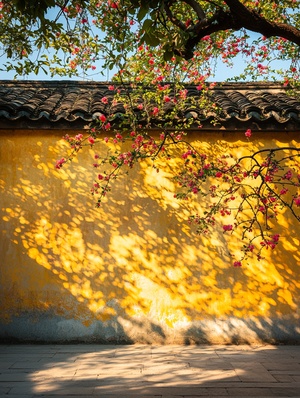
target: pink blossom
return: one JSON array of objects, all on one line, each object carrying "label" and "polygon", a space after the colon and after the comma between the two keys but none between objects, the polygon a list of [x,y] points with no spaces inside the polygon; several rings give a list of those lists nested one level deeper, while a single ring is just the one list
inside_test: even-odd
[{"label": "pink blossom", "polygon": [[107,97],[103,97],[102,99],[101,97],[101,102],[104,104],[108,104],[108,100]]},{"label": "pink blossom", "polygon": [[182,154],[182,158],[184,159],[188,159],[186,158],[192,154],[192,153],[191,149],[190,151],[189,149],[186,153]]},{"label": "pink blossom", "polygon": [[248,251],[253,252],[254,248],[254,245],[250,244],[249,244],[247,248]]},{"label": "pink blossom", "polygon": [[242,265],[241,261],[235,261],[233,264],[234,267],[241,267]]},{"label": "pink blossom", "polygon": [[300,206],[300,196],[299,196],[295,198],[294,197],[294,202],[296,206]]},{"label": "pink blossom", "polygon": [[265,177],[265,181],[268,182],[272,182],[273,181],[273,177],[270,175],[266,175]]},{"label": "pink blossom", "polygon": [[223,230],[226,231],[232,231],[233,227],[232,225],[223,225]]},{"label": "pink blossom", "polygon": [[95,142],[95,139],[93,137],[89,137],[88,140],[88,141],[92,146]]},{"label": "pink blossom", "polygon": [[83,137],[83,134],[77,134],[75,137],[75,138],[77,141],[81,141]]},{"label": "pink blossom", "polygon": [[102,114],[100,114],[99,119],[100,121],[105,122],[106,120],[106,116]]},{"label": "pink blossom", "polygon": [[248,138],[250,138],[252,134],[252,133],[251,129],[249,129],[245,132],[245,136]]},{"label": "pink blossom", "polygon": [[58,169],[60,169],[65,162],[66,164],[66,159],[64,158],[62,158],[58,160],[57,159],[55,167]]},{"label": "pink blossom", "polygon": [[285,179],[290,180],[292,177],[292,171],[290,170],[289,169],[283,177]]},{"label": "pink blossom", "polygon": [[274,243],[277,243],[279,241],[280,235],[278,234],[276,234],[271,237]]}]

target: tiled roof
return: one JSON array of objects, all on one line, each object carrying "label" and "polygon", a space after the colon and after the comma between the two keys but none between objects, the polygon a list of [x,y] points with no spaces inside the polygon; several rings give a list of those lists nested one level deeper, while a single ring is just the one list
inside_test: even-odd
[{"label": "tiled roof", "polygon": [[[106,105],[101,102],[102,97],[111,98],[113,94],[108,88],[108,83],[70,81],[0,81],[0,128],[81,128],[86,125],[101,113],[106,113]],[[277,84],[271,83],[228,83],[216,85],[212,92],[213,99],[221,111],[218,115],[205,115],[201,109],[193,109],[193,117],[200,119],[203,126],[207,128],[213,128],[210,122],[216,116],[219,123],[214,129],[234,128],[236,129],[254,126],[258,129],[269,129],[273,130],[280,129],[300,129],[300,100],[287,95],[285,88]],[[200,95],[195,86],[187,86],[188,96],[195,96]],[[113,112],[122,112],[122,108],[117,106]],[[192,110],[187,109],[187,114]]]}]

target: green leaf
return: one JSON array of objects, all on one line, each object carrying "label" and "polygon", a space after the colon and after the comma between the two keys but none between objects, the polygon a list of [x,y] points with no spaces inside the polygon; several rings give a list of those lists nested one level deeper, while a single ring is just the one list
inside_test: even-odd
[{"label": "green leaf", "polygon": [[143,7],[142,5],[137,15],[137,17],[138,21],[142,21],[144,17],[145,17],[149,10],[149,6],[148,5],[144,5]]},{"label": "green leaf", "polygon": [[143,24],[142,29],[142,30],[147,31],[150,29],[151,29],[152,25],[153,25],[153,21],[150,19],[146,19]]},{"label": "green leaf", "polygon": [[169,50],[166,50],[163,55],[164,60],[166,61],[170,61],[174,54],[173,51]]},{"label": "green leaf", "polygon": [[161,42],[159,38],[156,36],[152,34],[150,34],[149,37],[149,42],[148,40],[149,45],[153,46],[154,47],[158,46]]}]

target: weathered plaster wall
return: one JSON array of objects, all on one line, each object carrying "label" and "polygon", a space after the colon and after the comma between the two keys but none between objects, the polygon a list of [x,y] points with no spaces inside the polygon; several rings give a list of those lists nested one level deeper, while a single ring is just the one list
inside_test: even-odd
[{"label": "weathered plaster wall", "polygon": [[[217,232],[205,238],[194,235],[184,221],[188,213],[187,205],[180,206],[173,200],[174,186],[167,169],[157,173],[143,164],[117,183],[106,204],[100,209],[96,209],[89,191],[92,180],[92,151],[88,150],[76,161],[59,171],[54,168],[55,160],[64,154],[61,132],[1,131],[0,138],[0,338],[39,341],[79,341],[160,343],[227,342],[300,341],[299,309],[300,283],[299,227],[289,218],[281,218],[283,242],[261,262],[254,261],[240,269],[234,268],[226,250],[223,234]],[[250,144],[240,140],[243,133],[198,133],[190,138],[197,138],[205,150],[242,152]],[[255,145],[260,148],[266,145],[282,145],[296,139],[297,134],[276,134],[276,139],[265,132],[256,138]]]}]

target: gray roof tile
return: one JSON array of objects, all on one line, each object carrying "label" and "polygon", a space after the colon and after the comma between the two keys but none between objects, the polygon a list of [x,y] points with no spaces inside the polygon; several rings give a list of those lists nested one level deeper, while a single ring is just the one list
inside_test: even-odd
[{"label": "gray roof tile", "polygon": [[[111,99],[113,94],[108,88],[108,83],[68,81],[0,81],[0,128],[11,126],[18,128],[34,126],[38,128],[45,128],[50,125],[54,128],[64,127],[69,128],[79,127],[90,122],[100,113],[106,113],[107,106],[100,101],[105,96]],[[213,116],[216,116],[219,122],[219,128],[230,127],[240,125],[242,129],[245,123],[251,122],[266,129],[266,121],[271,129],[282,128],[288,126],[293,129],[300,128],[300,100],[286,94],[286,89],[275,83],[228,83],[223,85],[219,84],[212,90],[213,99],[221,110],[219,114],[204,114],[201,109],[186,109],[186,114],[193,112],[193,116],[197,115],[203,125],[208,126]],[[187,86],[189,97],[200,95],[195,86]],[[123,112],[122,106],[116,105],[113,110],[116,115]]]}]

